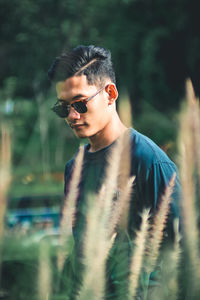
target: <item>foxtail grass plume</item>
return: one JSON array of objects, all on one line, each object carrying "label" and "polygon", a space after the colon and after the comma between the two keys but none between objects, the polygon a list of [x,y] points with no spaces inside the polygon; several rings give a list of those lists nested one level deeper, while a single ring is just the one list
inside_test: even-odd
[{"label": "foxtail grass plume", "polygon": [[[102,224],[104,223],[107,229],[108,238],[114,234],[117,225],[120,225],[125,231],[127,227],[129,206],[129,202],[133,184],[135,177],[130,177],[130,137],[129,130],[126,130],[123,135],[119,138],[108,159],[108,163],[105,178],[100,195],[98,197],[98,202],[103,208],[101,219]],[[113,202],[113,195],[115,199]]]},{"label": "foxtail grass plume", "polygon": [[165,190],[165,192],[161,199],[161,201],[158,210],[155,215],[153,221],[153,223],[150,234],[150,237],[147,244],[147,253],[145,261],[145,268],[148,274],[150,274],[154,269],[155,268],[159,252],[160,247],[163,237],[164,230],[169,212],[170,206],[172,199],[171,195],[172,195],[175,182],[176,174],[173,174],[172,178],[171,178],[169,183]]},{"label": "foxtail grass plume", "polygon": [[125,126],[130,127],[132,126],[132,119],[131,106],[131,102],[127,91],[124,91],[121,96],[118,103],[118,110],[120,118]]},{"label": "foxtail grass plume", "polygon": [[[120,216],[120,224],[125,228],[127,227],[128,217],[128,212],[130,196],[134,179],[134,177],[130,178],[130,164],[131,166],[130,157],[130,135],[129,130],[126,130],[120,137],[117,141],[115,146],[112,150],[108,159],[108,163],[104,182],[105,188],[104,200],[106,205],[104,206],[105,212],[108,211],[108,214],[104,213],[107,219],[108,232],[113,235],[113,231],[116,226],[118,222]],[[114,193],[117,199],[113,200]]]},{"label": "foxtail grass plume", "polygon": [[135,176],[132,176],[124,186],[123,191],[119,192],[119,197],[113,204],[113,208],[111,214],[109,227],[110,235],[113,234],[118,224],[121,227],[119,228],[126,230],[127,226],[128,219],[128,215],[130,200]]},{"label": "foxtail grass plume", "polygon": [[103,299],[104,295],[105,277],[105,264],[109,249],[112,242],[108,240],[106,232],[106,226],[102,221],[103,213],[101,205],[99,205],[98,200],[93,194],[88,195],[88,203],[89,205],[87,213],[87,219],[86,230],[84,240],[84,247],[83,251],[84,257],[83,262],[85,267],[83,279],[82,286],[79,293],[78,300],[93,299]]},{"label": "foxtail grass plume", "polygon": [[46,242],[42,242],[40,245],[39,252],[39,265],[38,284],[39,300],[48,300],[50,299],[51,291],[51,277],[52,277],[50,265],[50,251],[49,246]]},{"label": "foxtail grass plume", "polygon": [[1,129],[1,136],[0,157],[0,242],[3,234],[4,224],[4,218],[6,210],[7,202],[6,196],[9,186],[11,178],[10,170],[11,164],[11,147],[10,134],[8,129],[4,126],[2,126]]},{"label": "foxtail grass plume", "polygon": [[169,292],[168,297],[169,295],[170,300],[174,300],[178,299],[179,290],[178,279],[179,265],[181,257],[182,252],[180,244],[181,238],[179,222],[179,220],[177,217],[174,221],[174,235],[175,233],[174,245],[173,249],[170,252],[170,262],[167,266],[167,268],[170,268],[170,273],[173,275],[169,278],[169,282],[165,285],[168,285]]},{"label": "foxtail grass plume", "polygon": [[[165,247],[162,252],[162,261],[160,265],[162,266],[162,273],[160,277],[162,278],[162,283],[161,288],[158,288],[156,292],[156,299],[169,300],[167,299],[174,300],[183,299],[180,296],[180,290],[179,281],[183,286],[182,280],[180,281],[179,274],[181,265],[182,253],[181,245],[180,244],[181,238],[179,220],[178,218],[175,218],[173,222],[174,239],[173,246],[170,242],[170,247]],[[155,297],[153,298],[149,298],[153,300],[154,300]],[[155,292],[154,295],[155,296]]]},{"label": "foxtail grass plume", "polygon": [[[180,120],[179,146],[180,158],[180,177],[182,186],[183,196],[181,203],[183,224],[184,242],[186,246],[190,263],[191,276],[193,277],[192,282],[189,287],[192,292],[199,291],[200,273],[199,241],[198,220],[199,215],[197,211],[198,204],[195,199],[199,192],[199,181],[196,180],[197,175],[200,174],[200,153],[199,155],[200,147],[200,116],[198,99],[195,98],[194,92],[191,81],[187,80],[186,84],[187,100],[186,106],[181,115]],[[191,288],[191,284],[194,286]]]},{"label": "foxtail grass plume", "polygon": [[130,269],[129,286],[129,300],[133,299],[136,295],[138,284],[139,277],[141,272],[143,263],[143,259],[145,254],[146,243],[148,235],[149,229],[149,221],[150,213],[149,215],[150,210],[149,209],[145,209],[142,214],[141,217],[142,219],[140,229],[136,234],[136,237],[134,243],[135,245],[133,255],[131,261]]},{"label": "foxtail grass plume", "polygon": [[195,95],[191,80],[187,80],[186,83],[186,90],[188,109],[189,117],[189,121],[190,123],[188,124],[192,140],[192,146],[193,146],[191,150],[194,156],[194,161],[196,170],[196,174],[198,177],[198,187],[200,187],[200,106],[199,99],[195,97]]},{"label": "foxtail grass plume", "polygon": [[[116,234],[114,230],[120,215],[123,215],[121,210],[125,207],[120,203],[119,207],[113,205],[113,197],[118,187],[119,177],[120,172],[123,168],[121,163],[124,143],[124,135],[121,136],[113,147],[109,157],[104,181],[99,193],[96,197],[93,195],[88,195],[88,209],[86,219],[87,223],[84,241],[84,258],[85,270],[83,278],[83,283],[77,300],[90,299],[104,299],[105,279],[105,275],[106,261],[111,247],[114,241]],[[126,178],[125,180],[121,178],[121,183],[129,180],[127,169],[124,173]],[[128,159],[128,156],[124,156],[122,160]],[[127,187],[127,183],[123,188]],[[118,198],[115,202],[118,203]],[[96,276],[98,273],[98,280]],[[131,186],[130,182],[128,186]]]},{"label": "foxtail grass plume", "polygon": [[104,194],[103,198],[104,206],[103,204],[104,212],[104,222],[108,223],[107,222],[109,219],[110,213],[111,211],[113,195],[117,189],[117,185],[118,177],[120,169],[120,165],[121,155],[123,147],[123,142],[121,138],[119,138],[116,142],[116,143],[111,150],[107,160],[107,166],[105,174],[105,179],[103,183],[104,187]]},{"label": "foxtail grass plume", "polygon": [[[78,192],[78,187],[80,180],[81,175],[82,167],[84,152],[84,148],[80,147],[79,151],[75,160],[75,163],[72,178],[70,183],[69,192],[65,199],[63,208],[62,212],[62,216],[60,224],[60,240],[59,240],[61,247],[58,253],[58,268],[61,272],[67,255],[67,253],[66,247],[69,240],[72,235],[72,228],[74,220],[75,211],[76,203]],[[63,249],[62,246],[63,246],[65,247]]]},{"label": "foxtail grass plume", "polygon": [[117,185],[118,189],[123,192],[126,188],[127,182],[129,181],[131,170],[131,148],[130,131],[128,128],[119,139],[119,141],[122,145],[121,153],[120,154],[120,158],[119,169]]},{"label": "foxtail grass plume", "polygon": [[129,207],[131,196],[132,188],[134,183],[135,177],[135,176],[130,177],[131,171],[131,145],[129,128],[128,131],[127,129],[122,137],[123,148],[122,149],[120,164],[119,173],[117,187],[119,191],[119,198],[117,202],[116,200],[116,206],[119,206],[118,210],[121,209],[122,214],[120,220],[120,225],[123,230],[126,230],[128,225],[128,219]]},{"label": "foxtail grass plume", "polygon": [[[113,148],[109,158],[104,182],[98,195],[88,195],[87,204],[88,207],[86,219],[86,229],[85,233],[83,255],[84,253],[84,263],[85,267],[82,286],[79,293],[78,300],[91,299],[103,299],[105,286],[105,268],[107,256],[110,248],[113,241],[112,237],[108,235],[108,225],[112,209],[112,201],[114,192],[116,189],[119,170],[120,156],[122,149],[122,143],[118,140],[116,144]],[[98,274],[98,280],[96,280],[96,274]]]}]

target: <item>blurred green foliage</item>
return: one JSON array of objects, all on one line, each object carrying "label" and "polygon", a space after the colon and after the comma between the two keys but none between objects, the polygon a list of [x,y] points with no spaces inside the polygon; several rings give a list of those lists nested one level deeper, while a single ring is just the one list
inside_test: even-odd
[{"label": "blurred green foliage", "polygon": [[96,44],[106,47],[111,50],[116,71],[119,90],[127,88],[131,104],[134,125],[155,140],[160,146],[174,144],[176,127],[175,122],[170,122],[179,106],[184,93],[184,85],[186,77],[191,77],[197,93],[199,94],[200,56],[200,31],[197,0],[177,0],[173,1],[161,0],[146,1],[142,0],[114,0],[108,1],[80,0],[19,0],[0,0],[0,58],[1,62],[0,75],[0,117],[11,127],[12,135],[14,173],[24,172],[25,176],[36,171],[48,174],[56,170],[63,172],[64,164],[73,154],[79,142],[64,124],[54,116],[50,108],[55,101],[55,94],[47,78],[47,71],[55,56],[59,55],[64,48],[70,48],[80,44]]},{"label": "blurred green foliage", "polygon": [[[163,0],[146,1],[136,0],[95,1],[89,0],[80,1],[45,0],[35,1],[31,0],[11,1],[2,0],[0,4],[1,18],[1,28],[0,32],[1,38],[0,48],[1,64],[0,77],[2,85],[7,78],[12,76],[16,77],[16,89],[15,94],[33,99],[39,92],[46,92],[48,85],[46,74],[48,68],[53,58],[61,52],[63,48],[72,47],[82,43],[86,44],[90,43],[99,44],[111,49],[114,60],[119,82],[128,86],[135,102],[146,100],[160,108],[169,110],[171,106],[175,107],[180,98],[180,93],[183,89],[185,78],[189,76],[193,78],[194,83],[198,82],[200,61],[200,44],[199,35],[200,31],[198,13],[198,0],[171,1]],[[197,84],[194,85],[199,88]]]}]

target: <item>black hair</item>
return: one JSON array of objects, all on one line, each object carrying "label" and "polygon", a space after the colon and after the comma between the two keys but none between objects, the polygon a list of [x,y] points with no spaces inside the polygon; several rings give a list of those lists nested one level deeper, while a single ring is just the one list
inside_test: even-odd
[{"label": "black hair", "polygon": [[70,77],[75,76],[86,75],[89,84],[96,84],[100,85],[105,82],[103,81],[107,78],[111,79],[112,83],[116,83],[115,75],[111,59],[111,55],[110,51],[102,47],[92,45],[88,46],[80,45],[70,51],[64,51],[60,56],[55,59],[50,68],[48,72],[48,76],[51,81],[61,81],[65,80]]}]

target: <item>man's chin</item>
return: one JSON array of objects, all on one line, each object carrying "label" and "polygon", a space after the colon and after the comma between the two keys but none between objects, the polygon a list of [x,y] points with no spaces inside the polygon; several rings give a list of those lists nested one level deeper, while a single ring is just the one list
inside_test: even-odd
[{"label": "man's chin", "polygon": [[83,126],[75,126],[73,127],[73,131],[78,138],[89,138],[95,135],[96,133],[95,129],[93,128],[90,127],[92,126],[85,125]]},{"label": "man's chin", "polygon": [[88,138],[90,135],[84,130],[75,130],[76,129],[73,130],[75,134],[78,138]]},{"label": "man's chin", "polygon": [[79,138],[88,138],[88,136],[87,135],[83,133],[79,133],[75,132],[75,135]]}]

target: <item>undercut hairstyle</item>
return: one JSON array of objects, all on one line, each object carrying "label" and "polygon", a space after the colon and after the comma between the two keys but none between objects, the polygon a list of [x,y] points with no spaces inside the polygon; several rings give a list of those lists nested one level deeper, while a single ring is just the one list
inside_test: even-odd
[{"label": "undercut hairstyle", "polygon": [[77,76],[86,75],[87,79],[89,85],[98,85],[100,86],[105,83],[105,79],[110,79],[114,83],[116,83],[115,74],[112,63],[111,59],[111,55],[110,51],[102,47],[94,46],[95,45],[86,46],[80,45],[70,51],[63,52],[60,56],[55,59],[50,68],[48,72],[48,76],[51,81],[63,81],[73,76]]}]

